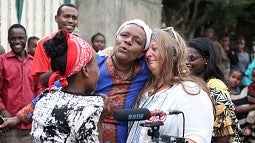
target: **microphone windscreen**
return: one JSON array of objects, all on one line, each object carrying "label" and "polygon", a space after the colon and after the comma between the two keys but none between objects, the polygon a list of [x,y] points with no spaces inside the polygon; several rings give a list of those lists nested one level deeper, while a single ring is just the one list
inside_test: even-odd
[{"label": "microphone windscreen", "polygon": [[150,118],[151,116],[150,111],[148,109],[144,108],[131,108],[129,109],[123,109],[115,110],[113,116],[114,119],[118,121],[133,121],[146,120]]}]

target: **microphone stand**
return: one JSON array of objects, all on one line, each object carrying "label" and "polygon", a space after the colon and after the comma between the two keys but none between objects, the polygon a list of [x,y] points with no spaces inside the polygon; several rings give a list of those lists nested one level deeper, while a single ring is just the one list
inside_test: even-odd
[{"label": "microphone stand", "polygon": [[149,127],[152,129],[149,129],[147,135],[150,136],[151,136],[151,140],[154,142],[159,143],[159,139],[160,135],[159,130],[160,126],[163,126],[164,124],[165,123],[158,121],[154,121],[156,122],[148,123],[142,123],[139,125],[145,127]]},{"label": "microphone stand", "polygon": [[153,121],[152,123],[150,122],[141,123],[140,126],[144,127],[148,127],[152,128],[148,130],[147,135],[152,137],[151,138],[152,142],[160,143],[158,142],[160,141],[168,143],[188,143],[188,139],[184,138],[185,122],[185,117],[183,112],[181,112],[177,113],[177,114],[181,113],[183,118],[183,128],[182,137],[171,136],[165,135],[161,135],[159,132],[160,126],[162,126],[165,124],[161,121]]}]

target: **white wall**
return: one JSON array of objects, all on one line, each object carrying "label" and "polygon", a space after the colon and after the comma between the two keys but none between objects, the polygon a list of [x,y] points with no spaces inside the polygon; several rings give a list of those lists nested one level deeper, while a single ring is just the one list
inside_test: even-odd
[{"label": "white wall", "polygon": [[[161,26],[161,18],[162,0],[71,0],[71,3],[75,4],[78,8],[79,14],[79,21],[78,26],[81,38],[85,39],[89,42],[92,35],[98,32],[100,32],[106,36],[107,46],[112,46],[114,41],[115,33],[117,29],[124,21],[136,18],[142,19],[152,28]],[[23,6],[23,10],[21,20],[21,24],[26,28],[28,37],[32,36],[36,36],[42,38],[47,35],[57,30],[57,25],[54,18],[57,12],[57,8],[64,3],[64,0],[24,0]],[[17,17],[16,6],[16,0],[0,0],[0,44],[7,50],[5,51],[10,51],[9,45],[7,40],[8,32],[8,28],[13,24],[18,23]]]}]

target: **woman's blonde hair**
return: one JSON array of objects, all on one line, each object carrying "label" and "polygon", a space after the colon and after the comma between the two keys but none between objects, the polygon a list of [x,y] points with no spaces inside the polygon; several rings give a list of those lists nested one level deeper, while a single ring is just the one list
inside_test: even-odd
[{"label": "woman's blonde hair", "polygon": [[[178,83],[182,84],[182,85],[184,89],[187,93],[195,95],[199,93],[201,89],[201,88],[206,91],[209,96],[209,91],[205,82],[201,79],[197,77],[191,75],[187,66],[186,67],[187,51],[186,44],[182,37],[175,31],[174,32],[173,28],[166,30],[154,29],[153,33],[151,38],[156,42],[158,49],[158,68],[160,72],[160,79],[156,80],[154,76],[152,74],[151,76],[143,89],[138,97],[136,104],[138,104],[139,101],[143,93],[152,89],[155,87],[158,81],[164,81],[164,84],[172,86]],[[198,87],[199,90],[193,91],[194,87],[186,87],[188,86],[183,82],[186,81],[190,81],[196,83],[197,83]],[[192,88],[192,90],[188,90],[191,89]]]}]

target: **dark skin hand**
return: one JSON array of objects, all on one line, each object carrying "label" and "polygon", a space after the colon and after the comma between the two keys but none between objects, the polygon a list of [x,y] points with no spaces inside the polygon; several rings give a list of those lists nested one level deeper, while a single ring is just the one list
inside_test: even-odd
[{"label": "dark skin hand", "polygon": [[5,118],[3,119],[5,120],[3,124],[0,125],[0,135],[3,135],[4,134],[4,130],[8,129],[6,128],[12,129],[17,128],[15,127],[19,127],[18,126],[21,122],[21,121],[17,116],[13,116],[15,117]]}]

